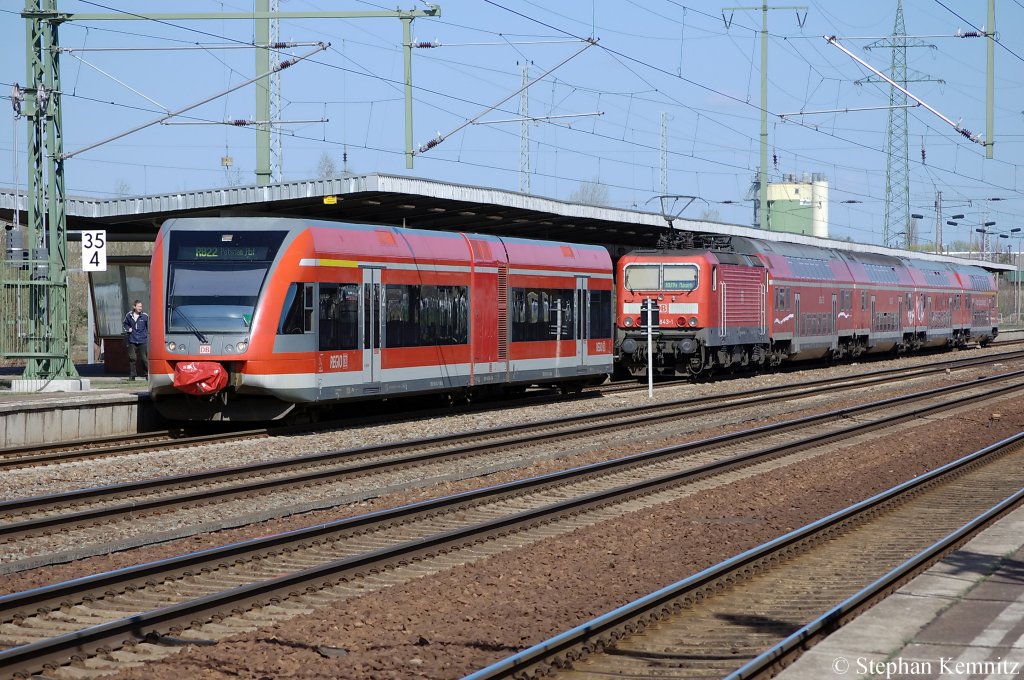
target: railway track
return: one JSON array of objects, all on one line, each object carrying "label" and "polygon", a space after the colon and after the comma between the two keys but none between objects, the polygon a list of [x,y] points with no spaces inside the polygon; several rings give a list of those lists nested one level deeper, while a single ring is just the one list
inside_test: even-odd
[{"label": "railway track", "polygon": [[1020,433],[707,569],[479,671],[464,680],[543,677],[564,680],[596,680],[610,677],[649,678],[725,677],[729,680],[769,677],[837,627],[844,624],[1024,502],[1022,464],[1024,460],[1024,433]]},{"label": "railway track", "polygon": [[[88,529],[105,533],[111,524],[126,519],[136,522],[149,515],[236,500],[242,501],[297,489],[317,487],[338,489],[337,493],[320,493],[330,499],[324,505],[333,505],[351,489],[341,486],[357,478],[386,475],[401,470],[485,456],[513,449],[565,441],[611,431],[626,435],[630,427],[646,428],[656,422],[692,418],[722,410],[758,406],[770,401],[799,399],[837,391],[846,391],[909,378],[907,372],[888,371],[838,382],[817,381],[784,388],[765,388],[741,393],[730,398],[687,399],[639,408],[628,408],[555,419],[528,426],[517,425],[411,441],[329,452],[170,477],[165,477],[0,502],[0,543],[78,529]],[[800,425],[831,421],[870,409],[870,405],[795,421]],[[911,371],[910,376],[924,376],[949,369],[946,365]],[[941,388],[953,392],[969,389],[975,382]],[[911,396],[910,400],[926,398],[931,392]],[[781,431],[797,426],[780,424]]]},{"label": "railway track", "polygon": [[[394,422],[394,414],[375,417],[326,422],[315,426],[276,426],[190,435],[179,429],[67,442],[0,449],[0,470],[11,469],[136,454],[141,452],[248,440],[279,436],[299,435],[347,427],[376,425]],[[887,369],[868,372],[856,377],[869,380],[888,377],[892,380],[972,367],[981,364],[1012,360],[1024,357],[1024,349],[989,356],[949,360],[922,367]],[[497,410],[510,406],[531,406],[562,401],[566,398],[546,393],[508,402],[475,404],[457,409],[432,409],[418,413],[417,417],[432,417]],[[838,380],[826,378],[790,385],[741,391],[729,394],[691,399],[689,404],[710,404],[717,400],[741,399],[747,396],[781,394],[788,390],[838,383],[847,384],[847,378]],[[634,381],[620,381],[590,388],[582,396],[643,390],[647,387]],[[688,381],[666,381],[655,383],[656,387],[674,386]]]},{"label": "railway track", "polygon": [[[384,414],[375,416],[326,421],[311,425],[279,425],[194,434],[183,428],[69,441],[50,444],[36,444],[0,449],[0,470],[46,465],[140,453],[155,450],[259,439],[269,437],[307,434],[349,427],[371,426],[395,423],[397,419],[408,419],[394,414]],[[539,390],[537,394],[521,397],[511,401],[487,402],[444,408],[418,410],[413,418],[431,418],[504,409],[510,406],[529,406],[560,402],[575,398],[589,398],[593,394],[558,396],[551,390]],[[612,383],[613,391],[621,391],[627,388]]]},{"label": "railway track", "polygon": [[[1024,390],[1024,371],[980,380],[976,384],[894,398],[834,414],[831,423],[819,415],[632,456],[234,544],[0,597],[0,674],[51,673],[73,657],[89,660],[78,665],[76,675],[89,668],[102,670],[168,653],[161,641],[208,640],[311,611],[323,605],[546,538],[689,495],[696,488],[718,485],[823,454],[822,445],[874,432],[876,436],[899,424],[961,408],[967,398],[974,403]],[[1020,459],[1009,456],[1010,466],[992,478],[1019,486]],[[131,646],[146,638],[154,643]]]}]

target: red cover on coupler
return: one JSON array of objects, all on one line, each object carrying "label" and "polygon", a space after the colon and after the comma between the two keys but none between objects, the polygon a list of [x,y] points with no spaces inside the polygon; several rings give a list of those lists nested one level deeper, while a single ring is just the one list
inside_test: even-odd
[{"label": "red cover on coupler", "polygon": [[226,369],[219,362],[204,361],[180,362],[175,365],[173,383],[174,387],[185,393],[201,396],[215,394],[224,389],[229,381]]}]

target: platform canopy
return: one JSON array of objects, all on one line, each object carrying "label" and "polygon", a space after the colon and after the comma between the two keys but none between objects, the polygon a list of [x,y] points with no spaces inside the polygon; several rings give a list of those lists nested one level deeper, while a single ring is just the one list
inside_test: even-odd
[{"label": "platform canopy", "polygon": [[[110,240],[152,240],[164,220],[174,217],[253,215],[293,216],[429,229],[452,230],[605,245],[615,257],[636,248],[652,248],[673,230],[727,236],[741,236],[938,261],[977,265],[993,270],[1015,270],[1012,265],[779,232],[767,232],[747,226],[680,218],[669,220],[660,213],[579,204],[511,191],[384,174],[372,174],[254,186],[240,186],[165,194],[104,199],[73,197],[67,201],[69,239],[75,240],[78,230],[106,229]],[[0,220],[12,221],[16,204],[21,210],[24,223],[24,196],[8,191],[0,192]]]}]

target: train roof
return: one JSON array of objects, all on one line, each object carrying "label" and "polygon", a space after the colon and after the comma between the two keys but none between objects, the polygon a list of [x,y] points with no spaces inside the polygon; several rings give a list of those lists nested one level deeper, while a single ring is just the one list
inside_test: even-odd
[{"label": "train roof", "polygon": [[[259,186],[234,186],[115,198],[67,197],[68,240],[78,240],[82,229],[107,229],[109,240],[152,240],[159,225],[170,218],[209,216],[232,212],[236,214],[287,216],[309,219],[336,219],[364,223],[511,236],[603,245],[616,257],[636,247],[654,247],[662,238],[685,232],[721,238],[744,237],[767,241],[840,248],[859,253],[874,253],[979,266],[989,270],[1015,271],[1015,266],[996,262],[971,262],[963,257],[889,249],[878,245],[853,243],[782,232],[763,232],[750,226],[675,217],[652,212],[582,204],[508,190],[379,173],[312,180],[302,180]],[[14,212],[28,210],[24,192],[0,189],[0,220],[12,221]]]}]

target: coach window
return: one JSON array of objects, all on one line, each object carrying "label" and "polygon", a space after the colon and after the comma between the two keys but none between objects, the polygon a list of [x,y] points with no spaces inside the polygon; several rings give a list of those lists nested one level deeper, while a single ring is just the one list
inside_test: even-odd
[{"label": "coach window", "polygon": [[698,285],[698,270],[696,266],[690,265],[670,265],[666,264],[663,269],[663,286],[665,290],[689,292],[695,290]]},{"label": "coach window", "polygon": [[589,290],[589,338],[593,339],[608,338],[612,337],[611,300],[612,294],[610,290]]},{"label": "coach window", "polygon": [[385,346],[390,348],[464,344],[468,343],[469,314],[468,289],[464,286],[400,285],[388,284],[385,288]]},{"label": "coach window", "polygon": [[339,285],[335,284],[321,284],[319,291],[319,350],[349,350],[358,348],[358,315],[359,299],[358,286],[354,284]]},{"label": "coach window", "polygon": [[[576,328],[574,310],[575,289],[566,289],[544,290],[521,288],[515,288],[510,291],[511,305],[511,329],[510,338],[511,342],[562,340],[576,339]],[[559,327],[559,316],[562,323]],[[608,337],[606,332],[602,337]]]},{"label": "coach window", "polygon": [[[558,339],[565,340],[577,338],[577,324],[575,323],[576,313],[575,307],[576,293],[574,289],[554,290],[550,291],[551,299],[551,305],[548,318],[548,339],[554,340]],[[561,326],[557,323],[561,320]]]},{"label": "coach window", "polygon": [[287,291],[277,331],[278,335],[302,334],[312,332],[312,310],[313,284],[292,283]]}]

